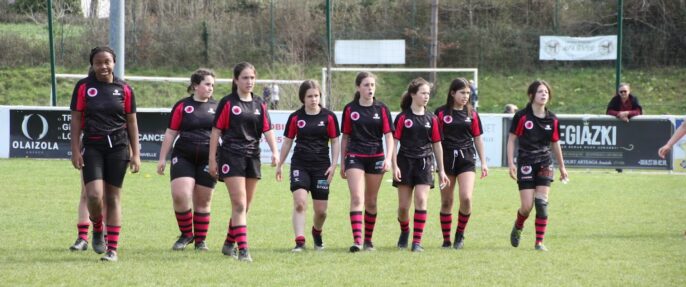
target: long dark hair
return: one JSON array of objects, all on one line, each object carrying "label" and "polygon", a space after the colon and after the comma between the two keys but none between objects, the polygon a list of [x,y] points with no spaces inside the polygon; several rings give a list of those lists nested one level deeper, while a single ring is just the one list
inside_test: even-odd
[{"label": "long dark hair", "polygon": [[238,78],[244,69],[251,69],[257,74],[255,67],[251,64],[247,62],[242,62],[234,66],[233,71],[232,89],[232,93],[237,93],[237,86],[235,82]]},{"label": "long dark hair", "polygon": [[548,102],[549,104],[552,100],[553,96],[553,92],[550,85],[544,80],[534,80],[529,86],[527,92],[527,94],[529,98],[529,103],[532,103],[535,95],[536,94],[539,87],[539,86],[543,85],[547,87],[549,94],[548,92],[549,99],[548,97]]},{"label": "long dark hair", "polygon": [[[359,72],[356,77],[355,82],[356,87],[359,87],[364,79],[370,77],[376,79],[376,76],[373,74],[369,72],[366,72],[362,71],[364,72]],[[360,97],[359,91],[356,91],[354,95],[354,101],[359,101]]]},{"label": "long dark hair", "polygon": [[321,90],[320,86],[317,81],[313,80],[306,80],[300,84],[299,90],[298,97],[299,95],[300,102],[304,104],[304,100],[307,92],[310,89],[315,89],[319,92],[320,98],[321,96]]},{"label": "long dark hair", "polygon": [[411,105],[412,101],[412,99],[411,95],[417,93],[419,89],[422,85],[426,85],[430,88],[431,88],[431,84],[427,81],[421,77],[419,77],[414,79],[410,82],[406,91],[402,96],[400,106],[402,111],[409,109]]},{"label": "long dark hair", "polygon": [[[470,88],[469,82],[464,78],[457,78],[452,81],[448,91],[446,103],[446,107],[449,111],[453,109],[455,101],[453,94],[460,90],[467,88]],[[470,102],[471,101],[467,101],[466,105],[467,117],[472,118],[473,108]]]},{"label": "long dark hair", "polygon": [[199,68],[191,75],[190,79],[190,83],[188,87],[187,88],[187,93],[192,94],[193,92],[193,88],[198,85],[204,80],[206,76],[210,76],[214,78],[216,78],[214,73],[212,70],[205,68]]}]

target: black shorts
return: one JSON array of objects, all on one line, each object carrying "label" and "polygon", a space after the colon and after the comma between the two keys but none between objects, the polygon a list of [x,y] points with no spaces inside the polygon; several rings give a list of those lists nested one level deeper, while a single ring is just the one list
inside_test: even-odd
[{"label": "black shorts", "polygon": [[400,182],[393,180],[393,186],[404,185],[412,186],[421,185],[429,185],[432,189],[434,186],[434,164],[432,156],[421,158],[410,158],[406,157],[402,154],[398,154],[397,159],[397,164],[401,174],[401,180]]},{"label": "black shorts", "polygon": [[292,192],[300,189],[304,189],[310,192],[313,200],[328,200],[329,192],[329,184],[325,173],[329,166],[309,167],[296,166],[292,165],[290,173],[290,189]]},{"label": "black shorts", "polygon": [[447,175],[452,175],[456,176],[464,172],[475,172],[475,168],[476,154],[474,148],[468,148],[464,149],[443,149],[443,160],[445,171]]},{"label": "black shorts", "polygon": [[384,172],[383,166],[385,158],[384,156],[366,157],[361,157],[353,155],[347,155],[345,159],[345,169],[346,171],[353,168],[358,169],[362,169],[368,174],[383,174]]},{"label": "black shorts", "polygon": [[259,157],[232,154],[225,151],[220,151],[218,159],[218,176],[221,181],[227,177],[240,177],[261,179],[261,162]]},{"label": "black shorts", "polygon": [[82,155],[84,163],[82,170],[82,174],[84,185],[94,180],[101,180],[108,184],[121,189],[123,182],[127,167],[130,160],[129,145],[117,145],[111,148],[108,145],[96,144],[85,145],[82,151]]},{"label": "black shorts", "polygon": [[210,188],[214,188],[217,182],[209,173],[207,154],[206,152],[203,159],[202,154],[190,155],[186,152],[174,149],[171,157],[170,180],[182,177],[187,177],[194,178],[196,184]]},{"label": "black shorts", "polygon": [[538,186],[550,186],[553,181],[554,177],[553,167],[551,162],[540,162],[542,163],[528,164],[517,164],[517,181],[519,190],[528,189],[534,189]]}]

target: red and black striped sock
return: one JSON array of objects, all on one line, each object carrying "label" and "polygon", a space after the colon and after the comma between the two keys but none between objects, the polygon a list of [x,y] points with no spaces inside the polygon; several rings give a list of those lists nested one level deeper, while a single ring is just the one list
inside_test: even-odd
[{"label": "red and black striped sock", "polygon": [[365,232],[364,238],[364,242],[372,242],[372,239],[376,221],[377,214],[374,214],[369,212],[365,210],[364,218]]},{"label": "red and black striped sock", "polygon": [[195,238],[195,243],[197,244],[205,241],[207,234],[210,222],[211,217],[209,212],[205,213],[195,211],[193,215],[193,223]]},{"label": "red and black striped sock", "polygon": [[517,218],[515,222],[515,226],[516,228],[522,230],[524,226],[524,222],[527,220],[528,216],[521,215],[518,210],[517,214]]},{"label": "red and black striped sock", "polygon": [[235,237],[235,229],[232,225],[232,221],[230,218],[229,223],[229,227],[228,227],[226,239],[224,244],[226,245],[233,244],[236,242]]},{"label": "red and black striped sock", "polygon": [[400,221],[402,220],[398,219],[399,225],[400,225],[401,233],[408,233],[409,231],[409,220],[405,221]]},{"label": "red and black striped sock", "polygon": [[78,238],[88,241],[88,231],[90,224],[90,222],[86,221],[87,222],[82,222],[77,224]]},{"label": "red and black striped sock", "polygon": [[182,212],[175,212],[175,214],[178,226],[181,233],[183,237],[192,237],[193,235],[193,214],[191,210],[189,209],[188,211]]},{"label": "red and black striped sock", "polygon": [[539,244],[543,242],[548,221],[548,217],[536,217],[535,219],[536,239],[535,244]]},{"label": "red and black striped sock", "polygon": [[121,226],[116,226],[108,225],[106,226],[107,238],[107,250],[110,251],[117,251],[118,246],[118,242],[121,229]]},{"label": "red and black striped sock", "polygon": [[358,245],[362,245],[362,212],[360,211],[352,211],[349,213],[350,217],[350,221],[353,235],[354,243]]},{"label": "red and black striped sock", "polygon": [[452,214],[450,213],[440,213],[440,220],[443,238],[444,242],[450,242],[451,231],[452,219]]},{"label": "red and black striped sock", "polygon": [[458,220],[456,231],[457,233],[464,234],[464,232],[465,230],[471,214],[468,214],[466,215],[460,212],[458,214]]},{"label": "red and black striped sock", "polygon": [[103,216],[101,215],[94,218],[93,217],[89,217],[93,226],[93,232],[103,232]]},{"label": "red and black striped sock", "polygon": [[414,223],[413,244],[420,244],[421,242],[422,237],[425,224],[427,216],[427,211],[425,210],[419,210],[415,209],[414,218]]},{"label": "red and black striped sock", "polygon": [[247,225],[243,225],[241,226],[234,226],[234,234],[237,245],[240,250],[248,248]]}]

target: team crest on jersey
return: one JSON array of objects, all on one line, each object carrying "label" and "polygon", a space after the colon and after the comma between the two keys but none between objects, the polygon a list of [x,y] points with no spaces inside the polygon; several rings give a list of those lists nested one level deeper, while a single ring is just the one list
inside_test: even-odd
[{"label": "team crest on jersey", "polygon": [[184,109],[185,112],[188,113],[193,113],[194,109],[194,107],[192,106],[186,106]]},{"label": "team crest on jersey", "polygon": [[532,167],[527,165],[526,166],[522,166],[520,169],[522,173],[522,174],[527,175],[531,173],[532,171]]},{"label": "team crest on jersey", "polygon": [[223,174],[228,174],[230,170],[230,166],[228,164],[224,164],[224,166],[223,164],[221,170]]},{"label": "team crest on jersey", "polygon": [[304,128],[306,124],[307,123],[303,120],[298,120],[297,122],[297,126],[300,128]]},{"label": "team crest on jersey", "polygon": [[319,126],[324,126],[324,124],[325,126],[324,121],[320,121],[318,125]]},{"label": "team crest on jersey", "polygon": [[413,125],[413,121],[410,119],[406,119],[404,122],[404,126],[407,128],[411,128]]},{"label": "team crest on jersey", "polygon": [[178,161],[178,157],[173,157],[172,160],[172,165],[176,164]]},{"label": "team crest on jersey", "polygon": [[356,121],[360,118],[360,114],[357,112],[352,112],[350,116],[352,120]]},{"label": "team crest on jersey", "polygon": [[119,90],[117,89],[115,89],[113,93],[114,96],[120,96],[121,94]]},{"label": "team crest on jersey", "polygon": [[533,128],[534,125],[532,121],[528,120],[530,121],[526,121],[524,124],[524,126],[526,129],[530,129],[529,130]]},{"label": "team crest on jersey", "polygon": [[215,110],[213,108],[209,108],[208,111],[209,114],[215,114]]},{"label": "team crest on jersey", "polygon": [[261,114],[259,110],[260,109],[255,109],[254,115],[255,114],[256,115],[260,115]]},{"label": "team crest on jersey", "polygon": [[233,106],[231,110],[234,115],[240,115],[242,112],[241,108],[238,106]]},{"label": "team crest on jersey", "polygon": [[380,118],[378,114],[379,113],[375,113],[373,117],[373,119],[380,119]]},{"label": "team crest on jersey", "polygon": [[444,123],[449,124],[453,122],[453,117],[449,115],[447,115],[443,117],[443,119]]},{"label": "team crest on jersey", "polygon": [[87,94],[89,97],[93,97],[97,96],[98,92],[99,91],[95,88],[90,88],[87,90]]}]

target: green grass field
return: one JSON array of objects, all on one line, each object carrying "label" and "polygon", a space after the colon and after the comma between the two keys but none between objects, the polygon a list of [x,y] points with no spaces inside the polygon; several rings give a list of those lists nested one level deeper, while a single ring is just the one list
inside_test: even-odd
[{"label": "green grass field", "polygon": [[249,241],[254,262],[247,264],[222,255],[220,251],[224,239],[230,207],[226,187],[218,186],[213,202],[213,216],[207,243],[212,251],[198,254],[193,249],[175,253],[170,249],[178,233],[171,205],[168,177],[155,175],[153,162],[144,162],[141,173],[126,175],[123,198],[123,226],[120,241],[119,263],[102,263],[94,252],[73,253],[67,250],[76,237],[76,208],[79,196],[79,175],[67,160],[0,159],[0,267],[3,286],[29,285],[100,286],[244,285],[249,286],[379,286],[392,285],[425,286],[492,285],[529,286],[686,286],[686,195],[684,175],[633,171],[571,170],[569,185],[553,184],[549,209],[550,217],[546,243],[550,251],[543,253],[533,251],[534,231],[532,218],[527,221],[520,248],[509,247],[509,234],[519,201],[515,183],[507,176],[505,169],[492,169],[489,178],[477,182],[472,216],[466,234],[465,248],[461,251],[440,249],[441,239],[438,217],[439,195],[435,190],[430,195],[429,216],[423,241],[426,252],[419,254],[396,250],[395,245],[399,231],[396,219],[397,195],[390,183],[384,183],[380,194],[377,227],[374,235],[377,252],[347,253],[352,240],[348,217],[348,193],[346,183],[338,177],[333,181],[328,220],[324,228],[325,251],[291,254],[293,239],[290,217],[292,203],[287,183],[277,183],[273,177],[273,167],[263,167],[264,178],[260,183],[249,217]]}]

